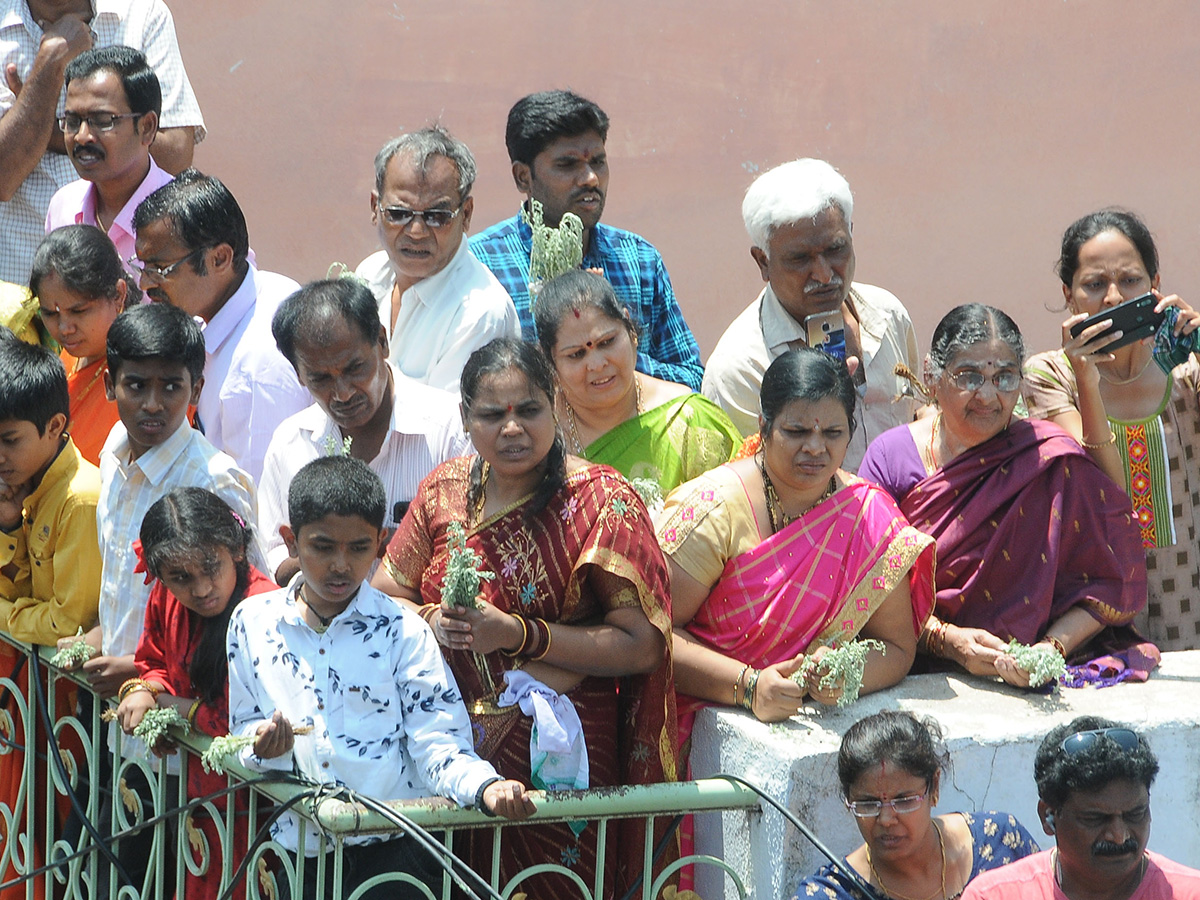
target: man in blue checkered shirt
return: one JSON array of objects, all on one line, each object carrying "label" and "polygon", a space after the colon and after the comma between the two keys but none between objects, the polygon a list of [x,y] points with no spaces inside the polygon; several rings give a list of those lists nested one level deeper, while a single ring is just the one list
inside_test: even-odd
[{"label": "man in blue checkered shirt", "polygon": [[[585,228],[583,267],[601,270],[640,328],[637,370],[699,390],[703,374],[698,347],[682,315],[661,256],[653,246],[637,234],[600,224],[609,180],[605,143],[609,125],[608,117],[596,104],[566,90],[535,93],[518,101],[510,111],[505,135],[517,189],[543,205],[545,224],[557,226],[563,213],[571,211],[580,217]],[[471,238],[470,249],[496,276],[514,300],[527,341],[536,337],[528,288],[532,232],[519,213]]]}]

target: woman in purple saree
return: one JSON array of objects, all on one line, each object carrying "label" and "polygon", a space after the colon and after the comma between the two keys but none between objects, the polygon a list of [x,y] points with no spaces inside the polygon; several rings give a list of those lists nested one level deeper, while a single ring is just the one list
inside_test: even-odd
[{"label": "woman in purple saree", "polygon": [[1128,623],[1146,602],[1146,573],[1139,532],[1126,494],[1095,465],[1071,435],[1050,422],[1011,418],[1019,394],[1024,345],[1016,325],[1003,312],[977,303],[954,308],[938,325],[927,362],[926,383],[937,402],[939,413],[884,433],[870,445],[859,473],[888,489],[913,524],[937,540],[937,604],[921,638],[921,649],[929,655],[944,657],[975,674],[997,674],[1014,685],[1027,686],[1028,676],[1005,651],[1009,639],[1054,649],[1068,657],[1107,642],[1101,631]]}]

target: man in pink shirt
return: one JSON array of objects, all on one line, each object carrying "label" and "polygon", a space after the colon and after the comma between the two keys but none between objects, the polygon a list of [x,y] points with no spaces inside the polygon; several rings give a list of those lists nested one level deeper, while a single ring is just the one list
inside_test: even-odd
[{"label": "man in pink shirt", "polygon": [[1043,741],[1035,757],[1034,772],[1039,795],[1038,813],[1046,833],[1055,837],[1056,847],[980,875],[966,886],[961,900],[1185,900],[1200,899],[1200,873],[1146,849],[1151,822],[1149,789],[1160,767],[1145,738],[1129,728],[1103,718],[1084,716],[1052,730]]},{"label": "man in pink shirt", "polygon": [[92,224],[106,231],[124,262],[135,254],[133,215],[140,201],[171,180],[172,176],[157,166],[149,153],[157,135],[162,100],[159,80],[141,52],[125,46],[115,45],[86,51],[68,65],[65,76],[66,89],[65,112],[59,119],[66,151],[81,179],[58,189],[50,203],[46,220],[46,232],[70,224]]}]

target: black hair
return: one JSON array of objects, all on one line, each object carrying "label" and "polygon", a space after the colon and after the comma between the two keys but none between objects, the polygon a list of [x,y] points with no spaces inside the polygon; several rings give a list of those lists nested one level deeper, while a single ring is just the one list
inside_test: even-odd
[{"label": "black hair", "polygon": [[1136,748],[1128,751],[1109,736],[1100,736],[1088,746],[1070,755],[1062,747],[1064,740],[1079,732],[1099,729],[1128,727],[1119,723],[1097,716],[1084,716],[1052,729],[1044,738],[1035,755],[1034,774],[1039,796],[1051,809],[1058,810],[1073,792],[1100,790],[1113,781],[1126,779],[1142,784],[1149,790],[1159,769],[1159,764],[1145,737],[1139,734]]},{"label": "black hair", "polygon": [[798,347],[783,354],[775,359],[764,373],[760,394],[760,405],[763,421],[760,431],[764,440],[770,435],[776,419],[788,404],[796,400],[815,402],[828,398],[836,399],[846,411],[851,437],[856,429],[855,413],[858,395],[845,361],[822,351],[807,347]]},{"label": "black hair", "polygon": [[999,339],[1009,346],[1017,357],[1018,368],[1023,364],[1025,357],[1025,345],[1019,328],[1007,314],[996,308],[977,303],[971,303],[957,306],[944,316],[936,327],[932,338],[929,356],[933,375],[939,375],[952,362],[956,355],[977,343],[994,339]]},{"label": "black hair", "polygon": [[170,304],[157,302],[138,305],[127,309],[116,317],[108,332],[106,350],[108,368],[111,378],[115,381],[122,364],[128,361],[155,359],[174,361],[187,368],[194,387],[203,374],[206,359],[203,333],[192,317],[181,309]]},{"label": "black hair", "polygon": [[162,95],[159,79],[141,51],[122,45],[110,45],[85,51],[69,63],[64,72],[64,85],[68,87],[72,80],[89,78],[100,71],[110,71],[119,77],[131,112],[141,115],[152,112],[161,117]]},{"label": "black hair", "polygon": [[548,359],[553,361],[558,329],[568,314],[587,308],[594,308],[606,317],[620,323],[636,343],[640,331],[627,309],[620,304],[612,286],[604,276],[578,268],[546,281],[540,290],[533,308],[535,327],[542,350]]},{"label": "black hair", "polygon": [[1070,225],[1063,234],[1060,256],[1057,265],[1057,272],[1063,284],[1070,287],[1079,266],[1079,255],[1082,245],[1092,238],[1106,231],[1116,231],[1129,239],[1138,252],[1151,280],[1158,274],[1159,260],[1156,245],[1148,228],[1136,214],[1126,210],[1112,207],[1094,212],[1079,219]]},{"label": "black hair", "polygon": [[937,773],[949,767],[949,759],[940,725],[931,717],[919,718],[906,711],[885,710],[859,720],[844,734],[838,756],[838,774],[843,795],[848,798],[853,784],[865,773],[886,760],[914,777],[923,779],[930,788]]},{"label": "black hair", "polygon": [[61,227],[49,233],[40,243],[34,255],[29,283],[31,294],[39,297],[42,281],[52,273],[57,275],[67,289],[90,299],[115,299],[117,295],[117,282],[125,281],[127,288],[125,306],[133,306],[141,303],[141,293],[134,280],[125,269],[113,243],[103,231],[92,225],[77,224]]},{"label": "black hair", "polygon": [[59,357],[47,348],[14,338],[0,341],[0,421],[18,420],[31,422],[37,429],[39,435],[43,435],[50,419],[59,412],[70,419],[70,400],[65,369]]},{"label": "black hair", "polygon": [[[531,385],[545,394],[553,409],[556,393],[556,384],[553,366],[541,351],[532,344],[514,338],[496,338],[471,354],[464,368],[460,383],[461,402],[464,419],[469,419],[482,380],[486,377],[503,373],[515,368],[523,374]],[[554,441],[546,458],[547,465],[543,478],[526,509],[526,518],[531,518],[545,509],[551,498],[566,484],[565,448],[561,434],[556,430]],[[468,508],[474,509],[482,495],[482,462],[478,457],[472,467],[467,496]]]},{"label": "black hair", "polygon": [[[247,270],[249,247],[248,230],[243,212],[229,189],[216,177],[204,174],[193,168],[188,168],[144,199],[135,210],[133,222],[135,231],[140,231],[152,223],[165,220],[171,232],[184,246],[193,251],[225,244],[231,246],[235,271],[240,274]],[[207,272],[206,262],[198,255],[189,262],[193,270],[201,276]]]},{"label": "black hair", "polygon": [[197,697],[209,703],[224,694],[228,676],[226,648],[226,631],[232,612],[245,596],[250,582],[248,551],[251,539],[251,528],[219,496],[199,487],[174,488],[149,508],[142,522],[139,535],[146,566],[150,574],[160,579],[171,565],[181,560],[197,560],[203,565],[212,564],[214,547],[225,547],[235,562],[237,578],[234,590],[223,612],[213,617],[202,617],[187,609],[188,618],[194,628],[199,627],[199,639],[188,665],[188,671]]},{"label": "black hair", "polygon": [[309,282],[282,302],[274,314],[271,329],[279,351],[296,368],[296,342],[301,332],[309,332],[307,340],[319,346],[325,342],[330,324],[339,320],[356,329],[366,342],[373,344],[378,341],[383,326],[379,317],[378,302],[364,282],[354,276]]},{"label": "black hair", "polygon": [[556,139],[563,137],[575,137],[594,130],[606,142],[610,120],[598,105],[570,91],[562,90],[551,90],[531,94],[517,101],[509,112],[505,135],[505,142],[512,162],[519,162],[532,166],[535,157]]},{"label": "black hair", "polygon": [[329,515],[354,516],[361,518],[375,528],[383,528],[387,504],[384,487],[380,477],[362,461],[352,457],[337,455],[316,459],[303,466],[292,479],[288,493],[288,515],[290,528],[298,537],[302,528]]}]

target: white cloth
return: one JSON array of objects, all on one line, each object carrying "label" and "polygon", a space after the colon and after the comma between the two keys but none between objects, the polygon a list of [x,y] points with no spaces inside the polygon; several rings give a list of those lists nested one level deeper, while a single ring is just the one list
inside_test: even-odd
[{"label": "white cloth", "polygon": [[[411,380],[393,367],[394,401],[389,433],[369,467],[383,480],[388,506],[385,524],[389,529],[397,526],[396,503],[412,501],[423,478],[439,464],[451,458],[471,452],[471,444],[463,429],[455,396]],[[260,489],[259,531],[266,549],[268,569],[262,570],[272,575],[289,554],[277,529],[288,522],[287,495],[292,477],[308,462],[341,450],[343,433],[317,403],[286,419],[277,429],[266,452]]]},{"label": "white cloth", "polygon": [[[920,360],[914,327],[908,312],[894,295],[879,287],[854,282],[852,297],[858,317],[865,386],[859,387],[858,423],[842,468],[855,472],[870,441],[891,427],[911,421],[920,405],[910,381],[894,374],[895,365],[902,362],[918,373]],[[718,342],[706,364],[702,393],[725,411],[745,437],[758,430],[762,377],[771,363],[789,349],[807,344],[804,324],[790,317],[768,283],[755,301],[731,323]]]},{"label": "white cloth", "polygon": [[232,457],[257,481],[261,481],[263,460],[276,429],[287,418],[312,404],[312,395],[299,383],[294,369],[277,348],[271,332],[271,321],[280,303],[300,288],[297,282],[282,275],[257,270],[252,264],[238,289],[203,329],[206,348],[205,383],[196,409],[206,436],[212,444]]},{"label": "white cloth", "polygon": [[589,761],[582,723],[572,701],[522,670],[509,670],[504,674],[506,686],[496,701],[501,708],[518,704],[523,714],[533,719],[530,742],[531,773],[534,786],[546,790],[586,790],[589,786]]},{"label": "white cloth", "polygon": [[[162,0],[93,0],[94,14],[91,23],[94,46],[126,45],[142,51],[160,81],[162,96],[161,128],[194,126],[197,144],[206,136],[203,118],[183,65],[170,12]],[[79,177],[68,156],[47,152],[10,202],[0,202],[0,280],[27,285],[34,251],[43,236],[48,204],[56,191]],[[29,78],[44,31],[32,20],[26,0],[0,0],[0,68],[14,63],[23,82]],[[14,106],[15,96],[0,77],[0,117]],[[64,88],[56,112],[61,112],[65,96]]]},{"label": "white cloth", "polygon": [[[420,617],[364,582],[348,606],[320,635],[306,624],[294,596],[303,581],[299,577],[290,588],[248,597],[233,611],[228,630],[230,732],[249,736],[278,709],[293,726],[312,726],[311,733],[296,736],[292,751],[272,759],[259,759],[249,747],[240,754],[243,764],[261,770],[296,770],[312,781],[340,784],[382,800],[406,800],[435,794],[448,797],[463,807],[472,805],[481,786],[498,777],[493,766],[473,753],[473,729],[458,687],[431,632]],[[287,812],[272,827],[273,838],[293,852],[298,849],[299,818]],[[313,856],[321,846],[317,830],[307,823],[306,850]],[[348,844],[370,843],[387,836],[347,835]]]},{"label": "white cloth", "polygon": [[388,332],[391,361],[411,379],[458,394],[462,370],[471,353],[498,337],[521,338],[520,324],[515,307],[509,295],[490,270],[475,258],[464,239],[455,255],[441,271],[416,283],[400,296],[401,307],[393,331],[391,313],[391,300],[396,280],[395,272],[385,250],[366,257],[355,272],[365,279],[379,303],[380,317]]},{"label": "white cloth", "polygon": [[[50,202],[46,218],[45,229],[47,234],[57,228],[75,224],[87,224],[99,227],[96,215],[97,193],[93,182],[79,179],[59,189]],[[128,272],[136,278],[137,273],[130,268],[127,261],[135,254],[135,235],[133,225],[133,217],[138,205],[154,191],[173,180],[173,176],[161,169],[150,156],[147,175],[125,205],[114,218],[107,232]]]}]

